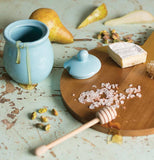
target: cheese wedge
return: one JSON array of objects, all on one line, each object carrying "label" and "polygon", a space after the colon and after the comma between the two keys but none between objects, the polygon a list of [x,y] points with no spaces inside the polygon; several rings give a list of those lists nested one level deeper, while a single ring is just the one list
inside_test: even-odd
[{"label": "cheese wedge", "polygon": [[111,44],[108,47],[108,53],[111,58],[122,68],[130,67],[141,63],[145,63],[146,62],[147,52],[139,46],[133,43],[123,42],[119,42]]}]

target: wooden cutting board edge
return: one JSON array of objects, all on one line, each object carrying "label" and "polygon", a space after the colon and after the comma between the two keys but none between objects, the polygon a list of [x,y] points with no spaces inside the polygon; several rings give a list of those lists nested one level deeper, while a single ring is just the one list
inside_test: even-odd
[{"label": "wooden cutting board edge", "polygon": [[[101,126],[100,128],[100,124],[96,124],[96,125],[92,127],[94,129],[101,132],[109,134],[119,134],[123,136],[144,136],[154,134],[154,128],[145,129],[137,130],[120,130],[113,128],[108,128]],[[140,46],[144,49],[146,49],[147,52],[151,52],[152,51],[145,48],[150,48],[149,46],[150,46],[154,45],[153,43],[154,37],[154,32],[153,32],[144,44],[143,46]],[[63,100],[66,105],[65,105],[68,110],[72,115],[73,117],[83,123],[85,123],[85,121],[83,120],[74,113],[68,106],[64,99]],[[148,54],[146,63],[147,63],[151,60],[154,60],[154,54],[150,54],[150,55]],[[92,50],[104,51],[107,51],[107,46],[103,46],[105,47],[99,47]],[[61,82],[60,84],[60,90],[61,88]],[[61,78],[60,82],[62,80],[62,76]],[[63,71],[62,75],[64,73]]]}]

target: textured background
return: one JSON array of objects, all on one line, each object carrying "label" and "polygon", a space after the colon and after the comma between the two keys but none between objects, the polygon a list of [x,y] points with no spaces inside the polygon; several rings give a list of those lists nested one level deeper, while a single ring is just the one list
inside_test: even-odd
[{"label": "textured background", "polygon": [[[124,137],[124,141],[122,145],[114,144],[107,144],[107,139],[108,135],[89,129],[54,148],[41,157],[37,157],[32,154],[32,150],[36,147],[42,144],[46,144],[80,126],[80,123],[73,118],[65,108],[61,98],[59,86],[60,79],[63,68],[64,61],[76,54],[80,49],[84,48],[89,50],[103,45],[101,41],[95,38],[98,32],[105,29],[109,31],[109,27],[104,27],[103,22],[109,19],[121,16],[131,11],[142,9],[149,11],[154,15],[154,1],[148,0],[89,0],[27,0],[0,0],[0,80],[0,156],[0,160],[32,160],[38,159],[47,160],[51,159],[56,160],[95,160],[93,159],[102,160],[121,160],[125,159],[132,160],[154,160],[154,136],[132,137]],[[55,59],[54,67],[49,77],[38,85],[37,88],[31,91],[27,91],[22,89],[6,75],[2,60],[4,41],[2,34],[4,27],[14,21],[21,19],[27,19],[34,10],[42,7],[48,7],[54,9],[58,14],[62,22],[72,33],[75,39],[81,39],[88,38],[93,40],[91,41],[77,41],[71,44],[53,44]],[[121,38],[126,35],[132,34],[132,39],[142,45],[144,42],[154,29],[154,23],[150,24],[130,24],[121,26],[111,27],[111,29],[115,29],[120,34]],[[45,114],[50,117],[51,131],[49,132],[45,132],[34,127],[33,125],[39,121],[38,119],[33,121],[29,120],[29,114],[45,105],[50,109],[55,108],[59,113],[59,117],[52,116],[49,112]],[[83,29],[77,30],[76,27],[92,10],[104,2],[107,6],[108,10],[108,14],[106,18],[102,20],[89,25]]]}]

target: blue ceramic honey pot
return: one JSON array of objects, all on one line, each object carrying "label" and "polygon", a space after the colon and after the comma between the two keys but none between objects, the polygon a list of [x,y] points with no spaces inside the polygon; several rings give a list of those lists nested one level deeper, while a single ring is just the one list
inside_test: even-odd
[{"label": "blue ceramic honey pot", "polygon": [[39,21],[35,20],[28,19],[26,20],[20,20],[12,23],[7,26],[4,31],[4,37],[6,41],[4,48],[4,54],[3,59],[5,68],[10,77],[15,81],[22,84],[36,84],[40,82],[46,78],[50,73],[52,69],[54,61],[53,49],[51,44],[48,38],[49,34],[49,31],[46,25]]}]

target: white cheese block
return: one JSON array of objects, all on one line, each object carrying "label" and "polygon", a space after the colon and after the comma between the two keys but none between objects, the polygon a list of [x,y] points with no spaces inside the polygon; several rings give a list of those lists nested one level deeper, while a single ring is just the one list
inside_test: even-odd
[{"label": "white cheese block", "polygon": [[116,43],[110,44],[108,47],[108,53],[111,58],[119,65],[123,68],[130,67],[141,63],[145,63],[146,62],[147,52],[139,46],[133,43],[123,42],[118,42]]}]

